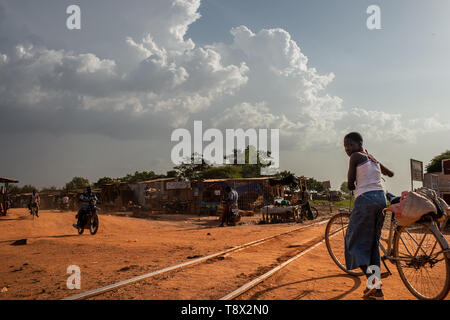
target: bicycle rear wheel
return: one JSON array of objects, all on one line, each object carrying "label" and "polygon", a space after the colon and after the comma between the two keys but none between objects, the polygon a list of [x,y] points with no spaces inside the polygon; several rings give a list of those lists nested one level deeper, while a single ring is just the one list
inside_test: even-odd
[{"label": "bicycle rear wheel", "polygon": [[313,215],[313,219],[316,219],[318,217],[319,213],[317,208],[313,207],[311,207],[311,210]]},{"label": "bicycle rear wheel", "polygon": [[450,287],[450,263],[448,249],[448,243],[439,231],[434,224],[424,223],[417,223],[410,226],[398,228],[395,234],[394,243],[394,255],[398,271],[402,280],[410,292],[419,299],[424,300],[444,299],[448,294]]},{"label": "bicycle rear wheel", "polygon": [[345,272],[351,275],[356,276],[360,276],[364,274],[362,271],[357,271],[347,270],[345,263],[345,236],[349,221],[350,217],[350,213],[339,213],[335,215],[331,218],[327,224],[325,234],[325,242],[329,253],[331,257],[338,267]]}]

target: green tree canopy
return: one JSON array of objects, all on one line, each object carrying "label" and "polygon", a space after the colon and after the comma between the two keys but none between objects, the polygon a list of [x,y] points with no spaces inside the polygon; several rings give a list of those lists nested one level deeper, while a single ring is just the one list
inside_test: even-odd
[{"label": "green tree canopy", "polygon": [[[221,178],[246,178],[261,177],[261,169],[270,165],[270,152],[265,153],[258,151],[252,146],[247,146],[245,150],[233,149],[234,164],[216,165],[212,165],[205,160],[201,155],[194,153],[191,155],[190,159],[186,159],[183,163],[175,167],[174,168],[177,177],[183,180],[189,180]],[[250,156],[252,152],[255,156],[256,163],[250,163]],[[243,159],[244,163],[238,165],[238,159]],[[195,164],[193,159],[195,159],[200,163]],[[226,155],[223,159],[227,159]]]},{"label": "green tree canopy", "polygon": [[277,179],[282,179],[287,177],[291,175],[297,176],[293,172],[286,170],[284,170],[279,172],[275,175],[276,180]]},{"label": "green tree canopy", "polygon": [[101,187],[102,185],[114,183],[115,181],[115,180],[109,177],[105,177],[98,179],[97,182],[94,183],[94,187],[97,188]]},{"label": "green tree canopy", "polygon": [[37,188],[35,186],[31,185],[24,185],[21,189],[21,193],[30,193],[34,191],[35,189],[37,192]]},{"label": "green tree canopy", "polygon": [[200,178],[205,179],[215,179],[236,178],[241,178],[242,176],[242,168],[235,165],[222,165],[224,166],[212,167],[202,171],[200,175]]},{"label": "green tree canopy", "polygon": [[8,190],[7,191],[9,195],[24,193],[30,193],[34,190],[38,190],[37,189],[35,186],[29,185],[24,185],[23,187],[19,187],[16,185],[12,185],[12,184],[8,186]]},{"label": "green tree canopy", "polygon": [[39,191],[41,192],[56,191],[59,189],[55,186],[51,186],[49,187],[44,187]]},{"label": "green tree canopy", "polygon": [[[202,178],[202,172],[212,167],[202,156],[196,153],[193,153],[190,159],[186,159],[184,162],[179,165],[174,167],[174,169],[177,173],[177,177],[182,180],[190,181],[200,179]],[[194,163],[194,159],[195,160],[200,163]]]},{"label": "green tree canopy", "polygon": [[318,181],[313,178],[309,178],[311,179],[307,180],[307,186],[308,190],[310,190],[320,192],[324,191],[323,185],[322,182]]},{"label": "green tree canopy", "polygon": [[125,182],[132,183],[144,181],[165,177],[164,175],[158,174],[157,174],[153,171],[143,171],[141,172],[137,171],[133,174],[127,174],[126,176],[119,179],[120,181]]},{"label": "green tree canopy", "polygon": [[450,159],[450,150],[448,150],[433,158],[427,166],[426,164],[426,171],[427,173],[431,173],[442,172],[442,165],[441,161],[445,159]]},{"label": "green tree canopy", "polygon": [[66,183],[65,188],[67,190],[81,189],[85,188],[90,185],[90,183],[88,179],[81,177],[74,177],[70,182]]},{"label": "green tree canopy", "polygon": [[177,176],[177,171],[175,170],[169,170],[171,171],[167,171],[166,176],[168,178],[172,178]]},{"label": "green tree canopy", "polygon": [[344,193],[350,193],[350,190],[349,190],[347,181],[346,181],[342,182],[342,183],[340,187],[340,190]]}]

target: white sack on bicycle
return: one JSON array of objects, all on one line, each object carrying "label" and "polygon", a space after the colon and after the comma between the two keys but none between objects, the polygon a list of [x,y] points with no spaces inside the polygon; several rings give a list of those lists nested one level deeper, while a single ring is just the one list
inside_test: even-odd
[{"label": "white sack on bicycle", "polygon": [[[388,207],[388,210],[394,213],[396,220],[398,225],[403,226],[407,226],[412,224],[416,221],[420,219],[423,215],[431,211],[426,211],[435,209],[433,204],[433,208],[431,208],[428,202],[429,200],[417,194],[417,198],[413,195],[410,199],[409,197],[410,193],[412,192],[404,191],[401,198],[400,202],[392,205]],[[412,206],[413,203],[419,203],[419,205],[421,201],[425,202],[417,207]],[[406,205],[408,197],[409,199],[408,204],[408,210],[405,210]],[[410,207],[413,207],[413,210],[411,211]]]},{"label": "white sack on bicycle", "polygon": [[[444,215],[447,216],[450,212],[450,207],[442,198],[438,196],[435,190],[429,188],[424,187],[417,189],[418,190],[416,191],[429,199],[433,201],[433,199],[435,203],[440,206],[443,211]],[[438,220],[444,220],[445,217],[442,218]]]},{"label": "white sack on bicycle", "polygon": [[409,225],[415,222],[420,219],[424,215],[430,213],[436,214],[437,210],[433,202],[424,196],[416,192],[409,192],[405,200],[405,205],[402,213],[399,219],[396,215],[399,226]]},{"label": "white sack on bicycle", "polygon": [[[443,214],[441,218],[435,219],[439,222],[444,220],[450,213],[450,207],[442,198],[438,197],[435,191],[426,187],[422,187],[413,192],[403,191],[400,202],[392,205],[387,209],[395,214],[398,225],[403,226],[409,225],[420,219],[424,215],[428,213],[437,214],[438,210]],[[405,212],[404,211],[407,203],[408,205]],[[407,202],[407,200],[410,195],[411,196]],[[439,205],[439,209],[435,207]]]}]

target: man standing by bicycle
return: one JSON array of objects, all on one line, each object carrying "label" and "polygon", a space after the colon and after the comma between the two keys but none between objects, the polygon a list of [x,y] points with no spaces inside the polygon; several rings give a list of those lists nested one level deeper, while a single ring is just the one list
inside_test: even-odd
[{"label": "man standing by bicycle", "polygon": [[[344,143],[345,151],[350,158],[348,173],[348,186],[349,190],[355,190],[355,202],[354,207],[350,215],[350,219],[345,238],[345,252],[346,268],[350,270],[360,267],[369,280],[368,268],[373,266],[380,267],[379,241],[384,220],[382,212],[386,205],[386,198],[381,181],[381,174],[391,177],[395,174],[377,161],[373,156],[368,154],[363,148],[363,139],[361,135],[355,131],[346,135],[344,139]],[[363,299],[380,300],[384,300],[384,295],[380,287],[374,287],[368,284],[363,294]],[[377,279],[379,284],[381,284],[381,279]]]},{"label": "man standing by bicycle", "polygon": [[313,211],[312,213],[311,206],[309,201],[310,199],[310,195],[306,188],[305,187],[301,187],[301,209],[302,211],[306,211],[306,216],[308,220],[313,220],[314,218]]}]

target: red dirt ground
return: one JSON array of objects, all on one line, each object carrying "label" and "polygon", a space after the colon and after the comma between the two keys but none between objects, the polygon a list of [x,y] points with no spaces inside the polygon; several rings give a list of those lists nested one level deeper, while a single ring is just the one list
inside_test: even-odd
[{"label": "red dirt ground", "polygon": [[[0,299],[59,299],[187,261],[196,256],[204,256],[235,246],[283,232],[299,228],[301,224],[291,223],[264,225],[255,224],[260,217],[243,217],[242,224],[234,227],[219,228],[217,218],[182,215],[166,215],[156,216],[151,219],[143,219],[101,214],[99,232],[92,237],[87,230],[80,236],[72,226],[75,221],[75,212],[41,211],[39,218],[33,220],[26,209],[11,209],[6,217],[0,217],[0,291]],[[286,235],[232,254],[184,269],[157,276],[96,297],[94,299],[218,299],[291,257],[324,237],[325,223]],[[322,244],[238,299],[360,299],[365,285],[364,279],[347,276],[336,267]],[[394,275],[382,280],[386,299],[415,299],[407,290],[396,273],[395,267],[389,264]],[[78,265],[81,270],[81,290],[69,290],[66,286],[68,275],[66,271],[69,265]],[[27,238],[27,245],[11,246],[12,241]]]}]

